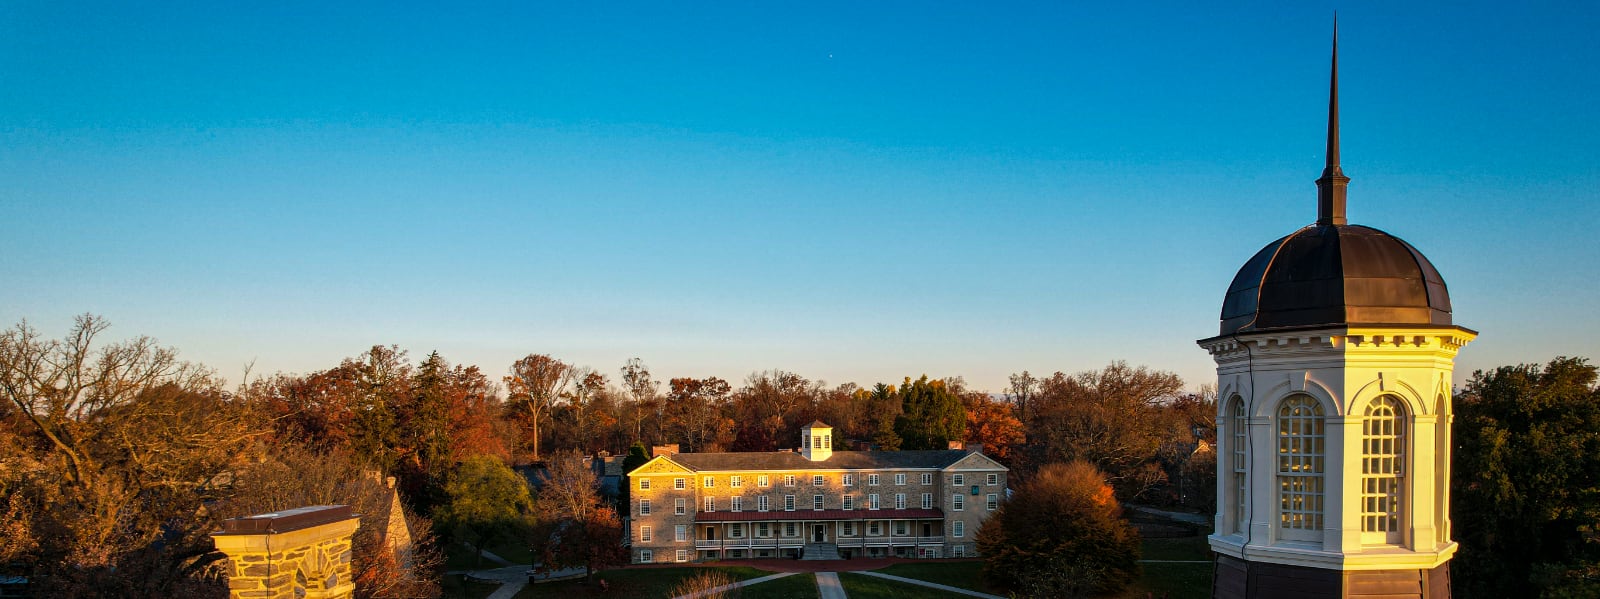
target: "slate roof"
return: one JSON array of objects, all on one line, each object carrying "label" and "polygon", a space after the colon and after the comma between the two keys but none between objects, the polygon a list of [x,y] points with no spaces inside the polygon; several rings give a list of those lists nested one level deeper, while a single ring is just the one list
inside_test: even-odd
[{"label": "slate roof", "polygon": [[673,461],[695,471],[738,471],[848,469],[895,469],[916,468],[937,469],[950,466],[971,453],[969,450],[915,450],[911,451],[836,451],[826,460],[812,461],[797,453],[788,451],[778,452],[684,453],[670,456]]},{"label": "slate roof", "polygon": [[862,520],[942,519],[944,515],[941,509],[905,509],[903,510],[808,510],[759,512],[755,511],[725,512],[697,512],[695,520],[699,522],[724,522],[802,520],[812,521],[837,520],[841,521]]}]

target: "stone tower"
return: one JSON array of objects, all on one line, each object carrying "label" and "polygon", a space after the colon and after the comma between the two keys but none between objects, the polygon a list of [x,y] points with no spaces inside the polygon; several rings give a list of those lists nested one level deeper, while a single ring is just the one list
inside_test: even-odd
[{"label": "stone tower", "polygon": [[1399,597],[1449,597],[1448,562],[1454,553],[1449,514],[1451,387],[1454,357],[1477,333],[1453,324],[1446,283],[1425,256],[1403,240],[1373,228],[1348,224],[1345,212],[1346,184],[1339,162],[1337,30],[1335,26],[1325,171],[1318,180],[1317,221],[1267,245],[1240,268],[1222,303],[1220,335],[1198,341],[1216,360],[1218,377],[1218,511],[1210,543],[1216,558],[1213,597],[1347,597],[1377,594]]}]

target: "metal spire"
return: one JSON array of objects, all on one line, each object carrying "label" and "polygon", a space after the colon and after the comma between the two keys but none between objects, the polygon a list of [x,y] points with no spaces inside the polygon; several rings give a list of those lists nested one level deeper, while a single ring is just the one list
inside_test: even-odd
[{"label": "metal spire", "polygon": [[1337,13],[1334,14],[1333,45],[1328,116],[1328,133],[1326,151],[1326,165],[1321,177],[1316,181],[1318,188],[1318,214],[1317,225],[1347,225],[1346,210],[1346,189],[1349,179],[1343,175],[1340,165],[1339,134],[1338,90]]}]

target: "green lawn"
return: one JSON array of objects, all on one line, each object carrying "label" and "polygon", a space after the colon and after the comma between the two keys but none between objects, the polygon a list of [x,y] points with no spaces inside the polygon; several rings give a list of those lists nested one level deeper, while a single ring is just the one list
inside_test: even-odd
[{"label": "green lawn", "polygon": [[[476,561],[471,548],[461,542],[446,546],[446,570],[488,569],[502,566],[486,558]],[[533,562],[533,552],[519,541],[512,539],[499,539],[486,546],[487,550],[515,564],[527,565]]]},{"label": "green lawn", "polygon": [[[580,580],[547,583],[527,586],[516,596],[520,599],[559,597],[566,599],[604,598],[611,599],[621,597],[651,599],[668,597],[668,592],[681,580],[694,575],[706,569],[720,570],[736,581],[766,576],[772,573],[745,566],[718,566],[705,568],[691,567],[656,568],[622,568],[601,571],[595,574],[593,583]],[[607,585],[603,591],[599,583],[602,579]],[[755,591],[760,587],[751,587],[748,591]],[[769,597],[766,595],[751,595],[744,596]],[[810,587],[815,589],[814,579]],[[789,578],[802,577],[798,575]]]},{"label": "green lawn", "polygon": [[945,592],[923,586],[913,585],[856,573],[842,572],[837,574],[847,595],[852,599],[972,599],[968,596]]},{"label": "green lawn", "polygon": [[809,573],[798,573],[786,577],[746,587],[740,588],[740,599],[815,599],[819,597],[815,576]]},{"label": "green lawn", "polygon": [[1004,594],[988,585],[983,575],[983,563],[980,559],[973,561],[938,561],[905,563],[895,564],[875,571],[878,572],[992,594]]},{"label": "green lawn", "polygon": [[1143,539],[1142,544],[1142,559],[1151,560],[1201,560],[1210,561],[1211,553],[1206,537],[1197,535],[1189,537]]}]

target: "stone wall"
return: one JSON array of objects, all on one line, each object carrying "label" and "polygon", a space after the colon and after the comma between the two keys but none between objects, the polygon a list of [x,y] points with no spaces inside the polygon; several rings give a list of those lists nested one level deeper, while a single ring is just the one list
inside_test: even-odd
[{"label": "stone wall", "polygon": [[236,599],[329,599],[350,597],[355,589],[351,569],[351,539],[359,525],[359,516],[352,513],[348,506],[313,506],[227,520],[222,531],[212,534],[216,547],[230,558],[228,568],[230,597]]}]

